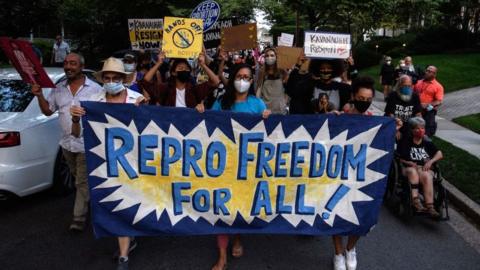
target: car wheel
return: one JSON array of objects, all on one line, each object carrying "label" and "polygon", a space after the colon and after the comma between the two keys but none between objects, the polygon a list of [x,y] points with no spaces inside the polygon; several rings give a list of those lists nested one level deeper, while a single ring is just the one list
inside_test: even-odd
[{"label": "car wheel", "polygon": [[52,188],[52,192],[56,195],[68,195],[74,190],[75,186],[74,187],[75,180],[69,169],[68,165],[61,151],[59,151],[56,160],[54,170],[54,178]]},{"label": "car wheel", "polygon": [[5,202],[9,202],[13,200],[17,199],[19,198],[12,193],[5,191],[0,191],[0,203]]}]

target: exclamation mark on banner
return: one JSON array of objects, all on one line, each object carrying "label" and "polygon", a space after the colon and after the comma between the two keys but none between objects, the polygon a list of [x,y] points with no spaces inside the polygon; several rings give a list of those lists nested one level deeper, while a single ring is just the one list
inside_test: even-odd
[{"label": "exclamation mark on banner", "polygon": [[341,184],[334,193],[327,203],[325,207],[329,212],[324,212],[322,213],[322,217],[324,220],[329,219],[331,213],[337,204],[346,194],[350,189],[349,187],[343,184]]}]

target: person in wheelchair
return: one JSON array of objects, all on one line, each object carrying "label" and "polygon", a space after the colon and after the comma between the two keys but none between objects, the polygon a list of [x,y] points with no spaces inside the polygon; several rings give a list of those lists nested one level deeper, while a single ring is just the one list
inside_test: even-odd
[{"label": "person in wheelchair", "polygon": [[[411,136],[403,136],[397,147],[397,151],[400,161],[403,166],[402,172],[408,179],[411,185],[411,193],[413,205],[418,212],[426,212],[433,217],[438,217],[441,215],[434,209],[434,194],[433,181],[434,173],[432,169],[434,163],[443,158],[443,155],[430,140],[425,140],[425,121],[420,117],[414,117],[408,120],[410,128]],[[419,185],[422,184],[425,207],[422,203],[419,197]]]}]

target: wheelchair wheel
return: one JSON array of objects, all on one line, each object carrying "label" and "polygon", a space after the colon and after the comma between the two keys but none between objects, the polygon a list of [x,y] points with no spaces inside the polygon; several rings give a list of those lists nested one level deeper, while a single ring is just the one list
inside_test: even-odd
[{"label": "wheelchair wheel", "polygon": [[403,218],[405,219],[409,219],[414,216],[413,215],[414,212],[412,208],[411,186],[408,180],[404,179],[401,184],[401,200],[398,214]]},{"label": "wheelchair wheel", "polygon": [[395,186],[397,185],[399,177],[398,164],[396,160],[392,160],[392,163],[389,170],[387,181],[387,185],[386,190],[384,196],[384,200],[387,204],[388,205],[390,204],[392,199],[394,199],[395,193]]},{"label": "wheelchair wheel", "polygon": [[448,197],[446,189],[444,187],[441,182],[436,185],[434,192],[434,206],[437,212],[440,213],[440,220],[449,220],[448,205]]}]

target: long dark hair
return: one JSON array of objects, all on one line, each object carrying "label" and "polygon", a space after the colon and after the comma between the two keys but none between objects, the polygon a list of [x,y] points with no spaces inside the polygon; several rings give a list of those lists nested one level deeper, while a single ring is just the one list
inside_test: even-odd
[{"label": "long dark hair", "polygon": [[[232,107],[235,102],[236,96],[236,90],[234,84],[236,75],[241,69],[246,68],[247,68],[250,72],[252,78],[254,74],[252,68],[247,64],[239,64],[234,66],[234,68],[233,72],[229,74],[229,78],[228,83],[226,87],[226,91],[221,100],[221,106],[222,110],[231,110]],[[251,88],[253,87],[253,82],[250,87]],[[251,89],[248,91],[250,92]]]}]

